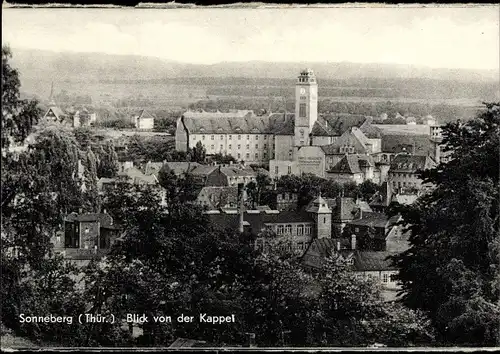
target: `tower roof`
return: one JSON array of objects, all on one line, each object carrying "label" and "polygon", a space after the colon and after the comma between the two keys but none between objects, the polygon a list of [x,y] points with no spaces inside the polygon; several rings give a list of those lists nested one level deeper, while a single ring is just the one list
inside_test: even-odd
[{"label": "tower roof", "polygon": [[312,204],[307,210],[307,212],[314,213],[330,213],[332,212],[328,205],[327,201],[319,195],[312,203]]}]

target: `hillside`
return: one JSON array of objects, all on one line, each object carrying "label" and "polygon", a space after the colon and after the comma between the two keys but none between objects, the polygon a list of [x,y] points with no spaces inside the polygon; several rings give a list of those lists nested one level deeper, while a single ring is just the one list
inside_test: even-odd
[{"label": "hillside", "polygon": [[283,62],[278,63],[254,61],[242,62],[223,62],[211,65],[198,65],[175,62],[152,57],[112,55],[100,53],[55,52],[12,48],[14,55],[12,61],[13,65],[19,68],[24,80],[51,80],[55,78],[59,81],[88,81],[117,80],[148,80],[152,79],[194,77],[219,78],[239,77],[244,78],[263,78],[286,79],[295,77],[298,71],[306,67],[313,67],[318,77],[333,80],[369,78],[399,79],[416,78],[426,78],[444,80],[475,81],[485,81],[498,80],[498,71],[493,71],[442,69],[436,69],[404,65],[382,64],[366,64],[343,62],[339,63]]}]

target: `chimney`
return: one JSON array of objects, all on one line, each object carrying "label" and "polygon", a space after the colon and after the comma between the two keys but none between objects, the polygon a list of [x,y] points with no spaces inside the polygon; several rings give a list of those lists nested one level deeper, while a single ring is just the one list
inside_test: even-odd
[{"label": "chimney", "polygon": [[247,336],[247,346],[252,348],[256,346],[255,343],[255,333],[245,333]]},{"label": "chimney", "polygon": [[243,192],[244,185],[243,183],[239,183],[238,186],[238,192],[239,212],[239,232],[241,232],[241,234],[244,230],[244,224],[243,226],[244,220],[244,203]]},{"label": "chimney", "polygon": [[354,233],[351,237],[351,249],[354,250],[356,249],[356,236]]}]

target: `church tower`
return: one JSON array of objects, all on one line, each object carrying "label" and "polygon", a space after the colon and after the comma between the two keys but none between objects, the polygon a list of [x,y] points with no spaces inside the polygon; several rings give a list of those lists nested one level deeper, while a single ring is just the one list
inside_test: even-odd
[{"label": "church tower", "polygon": [[306,145],[310,145],[310,135],[313,126],[317,119],[318,113],[318,88],[316,78],[313,71],[309,69],[301,71],[301,72],[297,79],[295,91],[295,111],[294,146],[297,148]]},{"label": "church tower", "polygon": [[332,216],[332,211],[329,207],[325,199],[322,198],[320,193],[319,196],[313,201],[311,206],[306,210],[312,217],[315,223],[315,237],[319,239],[322,238],[331,238]]}]

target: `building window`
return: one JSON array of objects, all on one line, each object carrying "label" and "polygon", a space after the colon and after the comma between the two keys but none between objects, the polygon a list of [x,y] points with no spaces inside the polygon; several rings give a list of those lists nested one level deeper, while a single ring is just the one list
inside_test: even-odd
[{"label": "building window", "polygon": [[230,143],[228,146],[229,149],[232,149],[232,145]]},{"label": "building window", "polygon": [[264,152],[263,155],[264,158],[267,158],[267,152]]},{"label": "building window", "polygon": [[263,148],[266,149],[267,148],[267,144],[264,144]]},{"label": "building window", "polygon": [[242,158],[241,157],[241,154],[239,152],[237,155],[238,159]]},{"label": "building window", "polygon": [[284,232],[284,226],[282,225],[278,225],[277,230],[277,235],[282,235]]},{"label": "building window", "polygon": [[238,140],[241,140],[241,135],[238,135]]},{"label": "building window", "polygon": [[249,149],[249,146],[251,145],[247,144],[246,147],[246,149]]},{"label": "building window", "polygon": [[302,128],[300,131],[300,137],[303,138],[304,138],[304,131]]},{"label": "building window", "polygon": [[264,140],[267,140],[267,135],[264,135]]},{"label": "building window", "polygon": [[326,224],[326,217],[324,217],[324,222],[322,223]]},{"label": "building window", "polygon": [[222,141],[224,137],[224,136],[222,134],[220,137]]},{"label": "building window", "polygon": [[255,153],[255,159],[258,160],[259,156],[258,158],[258,153]]},{"label": "building window", "polygon": [[213,144],[211,146],[211,150],[215,150],[213,149],[215,148]]},{"label": "building window", "polygon": [[312,230],[311,225],[306,225],[305,228],[305,235],[310,235]]},{"label": "building window", "polygon": [[229,135],[228,138],[230,140],[232,140],[232,135]]},{"label": "building window", "polygon": [[387,283],[388,281],[388,274],[384,273],[383,276],[383,283]]},{"label": "building window", "polygon": [[300,143],[301,146],[305,145],[304,142],[304,140],[301,140]]},{"label": "building window", "polygon": [[291,235],[292,233],[292,225],[288,224],[288,226],[287,224],[285,228],[285,232],[287,235]]},{"label": "building window", "polygon": [[302,236],[304,233],[304,225],[298,225],[297,228],[297,234],[298,236]]},{"label": "building window", "polygon": [[277,166],[275,166],[275,174],[278,175],[279,171],[279,167]]},{"label": "building window", "polygon": [[304,103],[300,103],[299,110],[299,117],[306,117],[306,104]]},{"label": "building window", "polygon": [[250,140],[250,136],[248,134],[247,136],[247,140]]},{"label": "building window", "polygon": [[250,158],[250,154],[248,153],[246,153],[246,158],[249,159]]},{"label": "building window", "polygon": [[211,140],[214,140],[214,135],[212,135],[211,138]]},{"label": "building window", "polygon": [[255,140],[259,140],[259,135],[256,135],[255,138]]},{"label": "building window", "polygon": [[255,148],[258,149],[259,147],[259,145],[257,144],[255,144]]},{"label": "building window", "polygon": [[223,145],[221,143],[220,148],[220,150],[223,150]]},{"label": "building window", "polygon": [[202,135],[202,140],[205,140],[205,135]]},{"label": "building window", "polygon": [[239,149],[241,149],[241,145],[239,143],[237,147]]},{"label": "building window", "polygon": [[390,278],[390,282],[396,282],[397,278],[396,280],[396,276],[395,274],[391,274],[389,280]]}]

